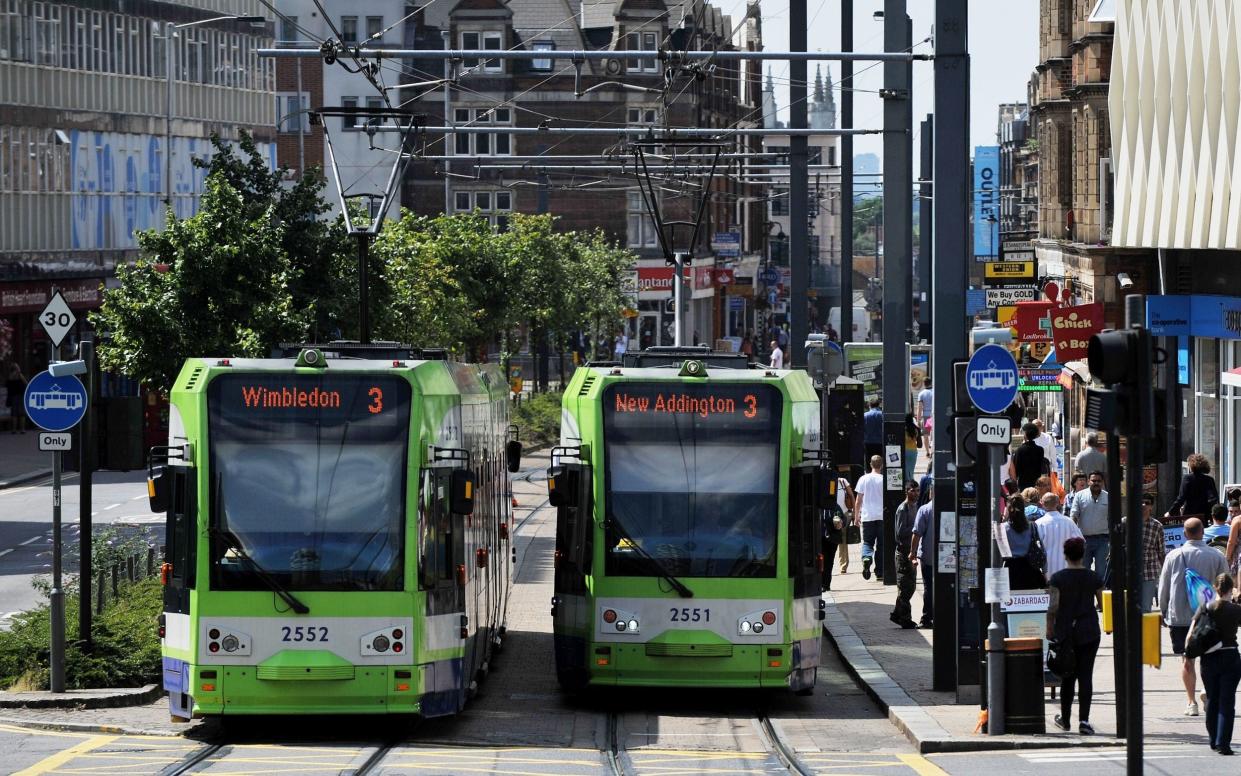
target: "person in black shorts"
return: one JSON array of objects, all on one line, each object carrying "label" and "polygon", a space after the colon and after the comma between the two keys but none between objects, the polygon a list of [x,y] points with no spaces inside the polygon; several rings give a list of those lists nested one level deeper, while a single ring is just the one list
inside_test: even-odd
[{"label": "person in black shorts", "polygon": [[1053,574],[1048,584],[1051,600],[1048,612],[1047,636],[1071,647],[1075,655],[1075,670],[1062,676],[1061,689],[1061,713],[1054,717],[1055,726],[1067,732],[1070,728],[1070,720],[1075,684],[1080,691],[1079,708],[1079,732],[1083,735],[1093,735],[1095,731],[1089,721],[1093,689],[1093,668],[1101,638],[1096,603],[1101,607],[1103,582],[1097,573],[1082,566],[1086,547],[1084,538],[1072,537],[1064,542],[1063,548],[1067,567]]}]

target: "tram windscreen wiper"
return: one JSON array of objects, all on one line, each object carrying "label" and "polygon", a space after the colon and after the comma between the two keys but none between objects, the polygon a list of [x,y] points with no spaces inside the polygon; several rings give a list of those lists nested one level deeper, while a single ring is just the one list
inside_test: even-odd
[{"label": "tram windscreen wiper", "polygon": [[651,567],[656,570],[661,577],[667,581],[682,598],[691,598],[695,595],[686,585],[668,571],[660,561],[639,545],[618,520],[613,516],[608,516],[608,521],[612,531],[629,544],[638,557],[642,558]]},{"label": "tram windscreen wiper", "polygon": [[239,539],[230,531],[212,525],[208,532],[219,538],[243,560],[249,564],[254,575],[282,599],[298,614],[307,614],[311,610],[283,586],[265,569],[244,550]]}]

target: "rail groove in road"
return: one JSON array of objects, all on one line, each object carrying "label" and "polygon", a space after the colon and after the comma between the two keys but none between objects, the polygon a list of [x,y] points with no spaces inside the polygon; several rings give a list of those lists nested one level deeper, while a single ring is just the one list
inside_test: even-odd
[{"label": "rail groove in road", "polygon": [[159,776],[180,776],[189,773],[199,765],[218,752],[223,748],[223,744],[209,744],[189,754],[185,758],[161,771]]},{"label": "rail groove in road", "polygon": [[757,717],[759,729],[767,745],[789,772],[801,776],[812,776],[816,771],[805,766],[798,757],[794,749],[783,740],[770,717],[764,713],[759,713]]}]

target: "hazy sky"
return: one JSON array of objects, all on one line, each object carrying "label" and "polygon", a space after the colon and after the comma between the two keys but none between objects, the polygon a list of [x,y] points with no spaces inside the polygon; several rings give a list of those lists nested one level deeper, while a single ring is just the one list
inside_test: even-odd
[{"label": "hazy sky", "polygon": [[[969,48],[971,63],[970,146],[996,144],[997,106],[1003,102],[1025,102],[1027,83],[1038,61],[1039,0],[969,0]],[[882,105],[876,93],[882,84],[882,64],[857,62],[854,66],[856,91],[854,101],[854,125],[859,128],[882,128]],[[841,0],[807,0],[809,46],[812,50],[839,51]],[[877,52],[883,50],[883,22],[872,18],[872,13],[883,8],[883,0],[854,0],[854,50]],[[788,50],[788,0],[761,0],[765,49]],[[914,62],[912,89],[915,132],[925,115],[934,111],[932,62]],[[907,0],[916,51],[931,53],[931,43],[917,44],[931,35],[934,17],[934,0]],[[788,123],[788,63],[769,62],[776,87],[780,121]],[[879,135],[855,137],[855,153],[873,152],[882,156],[882,141]],[[736,21],[744,11],[745,0],[715,0]],[[839,89],[840,62],[824,63],[825,70],[830,66],[833,84]],[[915,134],[914,163],[915,178],[919,177],[918,138]],[[809,75],[812,84],[816,63],[808,64]]]}]

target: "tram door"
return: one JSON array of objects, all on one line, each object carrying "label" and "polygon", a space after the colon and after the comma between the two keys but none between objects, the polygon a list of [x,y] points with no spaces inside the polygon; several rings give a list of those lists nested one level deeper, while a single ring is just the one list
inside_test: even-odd
[{"label": "tram door", "polygon": [[[459,636],[466,595],[465,528],[463,515],[452,514],[450,507],[451,479],[455,464],[432,466],[423,470],[418,537],[419,587],[426,595],[426,642],[441,648]],[[464,662],[449,668],[439,661],[430,665],[427,686],[429,698],[423,712],[432,715],[455,712],[463,706],[470,675],[466,672],[472,656],[466,653]]]},{"label": "tram door", "polygon": [[594,524],[592,513],[592,468],[582,463],[562,463],[549,470],[549,486],[560,492],[555,499],[557,512],[554,559],[554,605],[553,609],[554,641],[558,680],[567,689],[579,687],[587,680],[586,632],[591,619],[586,600],[587,593],[586,578],[590,573],[593,554]]},{"label": "tram door", "polygon": [[819,562],[830,562],[830,559],[820,558],[822,551],[822,510],[819,506],[823,497],[816,498],[816,491],[823,479],[821,475],[822,467],[817,461],[794,466],[790,472],[790,497],[788,513],[789,561],[789,574],[793,582],[793,598],[818,597],[821,593],[822,572],[819,567]]},{"label": "tram door", "polygon": [[164,612],[190,614],[190,592],[195,583],[197,528],[196,523],[195,470],[189,467],[168,465],[161,476],[168,481],[168,498],[165,537],[165,561],[171,566],[167,573],[167,581],[163,588]]}]

